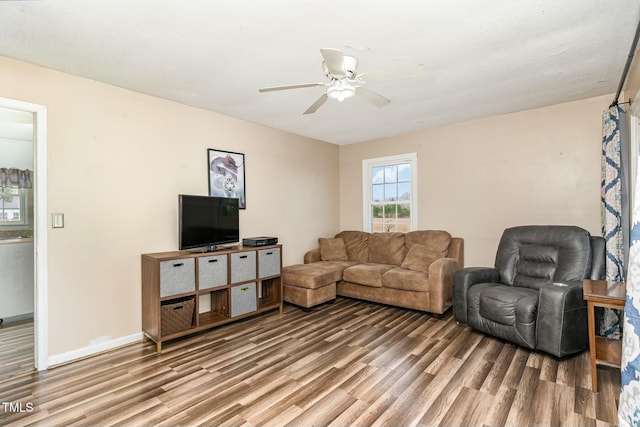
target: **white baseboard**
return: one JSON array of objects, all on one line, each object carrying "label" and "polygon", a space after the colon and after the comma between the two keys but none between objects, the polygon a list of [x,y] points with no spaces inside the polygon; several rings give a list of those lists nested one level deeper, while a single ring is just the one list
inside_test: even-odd
[{"label": "white baseboard", "polygon": [[114,339],[110,339],[65,353],[51,356],[48,359],[48,366],[52,367],[90,356],[119,347],[141,341],[143,338],[143,333],[139,332],[131,335]]}]

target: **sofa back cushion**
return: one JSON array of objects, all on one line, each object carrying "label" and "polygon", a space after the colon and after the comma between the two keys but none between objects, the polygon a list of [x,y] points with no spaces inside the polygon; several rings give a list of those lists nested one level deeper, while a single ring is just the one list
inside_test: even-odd
[{"label": "sofa back cushion", "polygon": [[337,238],[341,238],[344,242],[349,260],[364,263],[368,262],[368,239],[370,234],[362,231],[343,231],[334,236]]},{"label": "sofa back cushion", "polygon": [[348,257],[345,244],[343,239],[339,238],[319,238],[318,241],[319,242],[320,256],[322,261],[347,261]]},{"label": "sofa back cushion", "polygon": [[546,284],[556,282],[563,283],[580,281],[589,276],[591,269],[591,259],[590,236],[586,230],[572,226],[521,226],[505,230],[499,244],[496,259],[495,266],[500,275],[500,281],[508,285],[538,289]]},{"label": "sofa back cushion", "polygon": [[516,263],[516,272],[513,283],[514,286],[519,287],[538,289],[545,284],[553,282],[558,261],[558,248],[550,245],[532,244],[524,244],[519,247],[519,252],[518,259]]},{"label": "sofa back cushion", "polygon": [[407,252],[413,244],[421,244],[431,249],[433,253],[438,255],[437,259],[447,256],[452,237],[447,231],[437,230],[420,230],[418,231],[412,231],[405,234],[405,244]]},{"label": "sofa back cushion", "polygon": [[436,260],[443,257],[433,249],[424,245],[416,243],[409,249],[400,267],[411,270],[428,273],[430,265]]},{"label": "sofa back cushion", "polygon": [[389,233],[371,233],[368,240],[368,247],[369,257],[368,262],[372,263],[391,264],[400,266],[404,259],[406,253],[405,244],[405,233],[393,232]]}]

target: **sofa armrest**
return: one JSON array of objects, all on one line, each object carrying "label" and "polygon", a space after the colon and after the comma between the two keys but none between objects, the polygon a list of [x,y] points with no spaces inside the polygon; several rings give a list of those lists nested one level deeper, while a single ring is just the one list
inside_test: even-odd
[{"label": "sofa armrest", "polygon": [[479,267],[466,267],[468,268],[459,269],[455,271],[453,279],[453,306],[454,316],[456,320],[463,323],[467,323],[467,296],[469,288],[475,284],[480,283],[492,282],[496,283],[499,282],[499,273],[495,268]]},{"label": "sofa armrest", "polygon": [[305,253],[304,258],[304,264],[309,264],[309,263],[321,261],[320,250],[319,248],[316,248]]},{"label": "sofa armrest", "polygon": [[453,237],[449,246],[447,257],[457,259],[458,261],[458,268],[464,268],[464,240],[461,238]]},{"label": "sofa armrest", "polygon": [[540,288],[536,329],[537,348],[558,357],[562,357],[585,349],[588,345],[588,327],[586,303],[583,298],[582,282],[562,283],[547,284]]},{"label": "sofa armrest", "polygon": [[459,264],[457,259],[449,258],[439,258],[432,263],[429,267],[429,278],[428,285],[429,299],[432,313],[443,314],[452,304],[453,275]]}]

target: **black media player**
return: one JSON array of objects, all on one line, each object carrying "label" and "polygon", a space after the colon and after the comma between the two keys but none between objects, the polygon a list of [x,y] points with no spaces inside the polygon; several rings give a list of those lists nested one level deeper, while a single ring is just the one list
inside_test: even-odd
[{"label": "black media player", "polygon": [[262,246],[273,245],[278,243],[278,238],[276,237],[259,236],[259,237],[242,238],[242,242],[243,246]]}]

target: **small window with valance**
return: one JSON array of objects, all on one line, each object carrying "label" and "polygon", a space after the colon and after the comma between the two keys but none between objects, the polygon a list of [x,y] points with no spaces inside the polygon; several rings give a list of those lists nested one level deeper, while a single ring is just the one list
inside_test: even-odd
[{"label": "small window with valance", "polygon": [[29,217],[27,211],[29,198],[27,193],[32,187],[32,171],[27,169],[23,170],[15,168],[0,168],[0,226],[11,226],[24,225],[28,224]]}]

